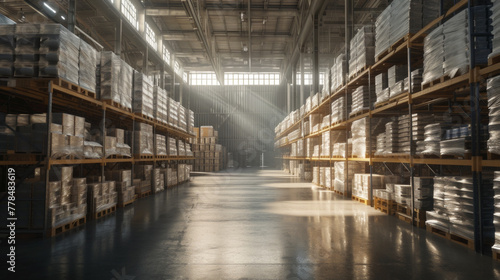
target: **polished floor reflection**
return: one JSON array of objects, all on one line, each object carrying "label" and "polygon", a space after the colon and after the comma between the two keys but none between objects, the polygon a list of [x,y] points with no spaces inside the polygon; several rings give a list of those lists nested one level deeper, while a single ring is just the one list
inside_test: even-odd
[{"label": "polished floor reflection", "polygon": [[[461,246],[428,233],[359,203],[344,199],[331,192],[318,189],[280,171],[250,169],[243,171],[232,171],[194,177],[190,183],[138,201],[131,207],[120,209],[115,215],[96,221],[89,222],[83,229],[51,239],[19,240],[17,247],[17,273],[4,278],[5,268],[0,274],[0,279],[187,279],[477,279],[500,279],[500,264]],[[4,241],[0,247],[3,256],[6,249]]]}]

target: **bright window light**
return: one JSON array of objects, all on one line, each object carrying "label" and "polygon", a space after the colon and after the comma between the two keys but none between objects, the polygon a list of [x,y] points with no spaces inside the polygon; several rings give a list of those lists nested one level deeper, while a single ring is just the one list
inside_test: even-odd
[{"label": "bright window light", "polygon": [[[312,73],[305,73],[304,76],[304,84],[307,85],[312,85],[313,80]],[[324,79],[325,73],[323,72],[321,72],[319,78],[319,83],[320,85],[324,85]],[[300,85],[301,83],[301,75],[299,71],[296,75],[296,81],[297,85]]]},{"label": "bright window light", "polygon": [[49,10],[55,14],[56,12],[56,10],[49,5],[45,2],[44,1],[44,6],[49,9]]},{"label": "bright window light", "polygon": [[151,27],[150,27],[148,23],[146,23],[146,40],[151,46],[154,50],[157,50],[157,47],[156,34]]},{"label": "bright window light", "polygon": [[137,30],[139,29],[139,25],[137,19],[137,10],[130,0],[121,0],[121,11],[122,13],[127,19]]},{"label": "bright window light", "polygon": [[64,20],[67,19],[63,16],[60,17]]},{"label": "bright window light", "polygon": [[163,59],[169,66],[170,64],[170,54],[169,50],[164,46],[166,45],[163,45]]}]

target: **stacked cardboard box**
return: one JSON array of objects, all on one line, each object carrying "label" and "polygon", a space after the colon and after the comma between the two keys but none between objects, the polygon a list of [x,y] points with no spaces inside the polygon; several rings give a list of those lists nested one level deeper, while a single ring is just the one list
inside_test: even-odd
[{"label": "stacked cardboard box", "polygon": [[55,166],[51,168],[49,175],[49,184],[48,188],[49,194],[49,222],[52,227],[56,227],[84,217],[87,212],[87,193],[86,178],[73,178],[73,167],[61,167]]},{"label": "stacked cardboard box", "polygon": [[138,194],[143,194],[152,191],[153,175],[153,166],[151,165],[135,165],[134,174],[135,180],[134,178],[133,184],[135,188],[135,193]]},{"label": "stacked cardboard box", "polygon": [[138,113],[148,117],[155,118],[154,113],[154,107],[153,103],[154,99],[153,88],[153,81],[149,77],[144,74],[134,71],[134,95],[133,104],[132,108],[135,113]]},{"label": "stacked cardboard box", "polygon": [[101,62],[99,67],[100,83],[98,88],[100,93],[101,100],[111,100],[126,108],[132,108],[132,95],[133,73],[132,67],[122,60],[117,55],[112,52],[101,52]]},{"label": "stacked cardboard box", "polygon": [[115,170],[111,171],[105,171],[105,177],[114,181],[115,181],[115,186],[117,194],[117,203],[122,206],[126,203],[134,200],[135,193],[135,189],[132,185],[132,181],[131,170]]},{"label": "stacked cardboard box", "polygon": [[196,137],[192,140],[195,159],[195,163],[194,168],[195,171],[214,172],[219,171],[223,169],[224,162],[223,145],[217,144],[218,132],[214,130],[212,126],[203,126],[199,128],[194,128],[195,133]]}]

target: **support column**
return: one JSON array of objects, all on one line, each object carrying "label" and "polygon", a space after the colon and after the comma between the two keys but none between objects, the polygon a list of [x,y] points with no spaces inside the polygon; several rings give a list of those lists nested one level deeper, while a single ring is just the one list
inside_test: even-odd
[{"label": "support column", "polygon": [[304,78],[304,55],[302,51],[300,53],[300,75],[300,101],[299,105],[305,102],[305,97]]},{"label": "support column", "polygon": [[288,115],[291,111],[291,91],[290,87],[291,88],[289,83],[287,81],[287,113]]},{"label": "support column", "polygon": [[73,33],[75,32],[76,20],[76,0],[69,0],[68,3],[68,14],[67,16],[68,30]]},{"label": "support column", "polygon": [[115,53],[119,56],[121,56],[122,35],[123,33],[123,24],[121,16],[115,29]]},{"label": "support column", "polygon": [[296,67],[295,65],[292,69],[292,102],[293,100],[292,106],[292,110],[295,110],[299,108],[300,106],[300,102],[298,102],[297,88],[296,73],[297,75]]},{"label": "support column", "polygon": [[348,62],[350,58],[350,54],[349,50],[350,46],[350,42],[352,38],[352,28],[353,24],[352,19],[352,1],[350,0],[345,0],[345,57],[347,62]]},{"label": "support column", "polygon": [[313,39],[313,67],[312,71],[313,85],[313,93],[311,94],[315,94],[320,91],[319,90],[319,19],[318,15],[314,15],[313,22],[314,20]]},{"label": "support column", "polygon": [[143,73],[147,75],[148,75],[148,63],[149,65],[148,60],[149,50],[149,46],[146,46],[145,52],[143,56]]}]

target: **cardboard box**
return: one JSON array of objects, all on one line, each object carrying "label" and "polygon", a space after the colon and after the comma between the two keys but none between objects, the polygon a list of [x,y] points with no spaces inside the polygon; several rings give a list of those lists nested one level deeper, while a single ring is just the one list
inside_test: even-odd
[{"label": "cardboard box", "polygon": [[62,125],[62,134],[67,135],[74,135],[75,129],[75,119],[74,115],[63,113],[53,113],[52,116],[52,121],[53,123]]},{"label": "cardboard box", "polygon": [[212,126],[201,126],[200,131],[200,136],[203,137],[213,137],[214,135],[214,130]]},{"label": "cardboard box", "polygon": [[74,118],[74,131],[73,135],[77,136],[84,137],[85,131],[85,118],[76,116]]},{"label": "cardboard box", "polygon": [[193,130],[195,134],[195,138],[200,138],[200,128],[196,127],[194,127]]}]

